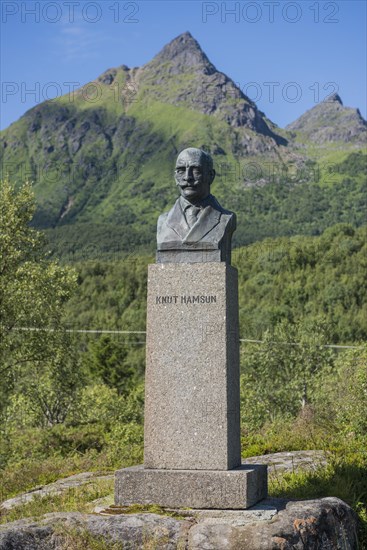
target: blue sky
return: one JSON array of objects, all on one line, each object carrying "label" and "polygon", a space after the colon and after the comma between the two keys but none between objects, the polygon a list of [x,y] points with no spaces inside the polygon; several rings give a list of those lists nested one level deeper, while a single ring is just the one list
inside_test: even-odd
[{"label": "blue sky", "polygon": [[273,0],[234,2],[170,1],[69,0],[39,1],[1,0],[1,128],[5,128],[36,104],[67,92],[71,86],[82,85],[97,77],[108,68],[125,64],[131,67],[145,64],[168,42],[187,29],[194,36],[217,69],[229,75],[272,121],[283,127],[334,91],[339,92],[345,106],[357,107],[366,118],[366,4],[363,0],[331,1],[297,1]]}]

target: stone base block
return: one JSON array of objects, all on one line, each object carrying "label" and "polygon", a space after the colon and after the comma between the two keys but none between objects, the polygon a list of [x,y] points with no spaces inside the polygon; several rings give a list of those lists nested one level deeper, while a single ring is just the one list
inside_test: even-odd
[{"label": "stone base block", "polygon": [[244,465],[231,470],[178,470],[148,469],[141,466],[135,466],[117,471],[115,475],[115,505],[154,504],[169,508],[186,507],[200,509],[245,509],[252,506],[261,500],[267,497],[267,467],[263,465]]}]

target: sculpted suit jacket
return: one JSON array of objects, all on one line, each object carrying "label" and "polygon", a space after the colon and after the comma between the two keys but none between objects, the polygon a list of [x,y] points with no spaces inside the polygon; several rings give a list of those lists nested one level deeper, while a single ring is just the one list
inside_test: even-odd
[{"label": "sculpted suit jacket", "polygon": [[158,220],[157,231],[157,262],[179,262],[222,261],[230,263],[231,241],[232,234],[236,227],[236,214],[222,208],[214,196],[210,195],[201,203],[201,211],[195,224],[190,228],[186,220],[183,208],[184,201],[180,196],[170,211],[161,215]]}]

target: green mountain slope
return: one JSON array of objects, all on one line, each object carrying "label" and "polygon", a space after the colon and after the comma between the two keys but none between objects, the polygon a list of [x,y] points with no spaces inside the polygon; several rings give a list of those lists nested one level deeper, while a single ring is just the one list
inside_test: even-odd
[{"label": "green mountain slope", "polygon": [[[183,33],[169,44],[151,61],[142,67],[130,69],[124,65],[106,71],[98,79],[63,97],[45,102],[32,109],[2,133],[0,149],[2,172],[18,182],[27,178],[33,181],[38,207],[34,223],[39,227],[46,228],[52,243],[60,253],[85,255],[153,248],[156,220],[159,214],[171,205],[177,194],[173,180],[173,167],[178,151],[187,146],[201,147],[209,151],[214,157],[218,174],[212,191],[226,207],[234,209],[238,213],[240,230],[237,234],[237,244],[244,244],[268,235],[321,232],[328,224],[344,221],[362,224],[363,218],[359,203],[363,185],[361,171],[349,177],[337,177],[337,208],[329,207],[326,190],[322,188],[325,178],[315,174],[315,157],[301,143],[303,134],[305,144],[310,136],[292,128],[288,131],[277,128],[237,87],[230,78],[215,69],[190,33]],[[333,160],[335,166],[363,145],[362,134],[355,131],[352,144],[345,142]],[[313,198],[321,193],[322,217],[313,207]],[[296,199],[303,213],[301,217],[288,207]],[[345,211],[345,204],[350,205],[349,213]]]}]

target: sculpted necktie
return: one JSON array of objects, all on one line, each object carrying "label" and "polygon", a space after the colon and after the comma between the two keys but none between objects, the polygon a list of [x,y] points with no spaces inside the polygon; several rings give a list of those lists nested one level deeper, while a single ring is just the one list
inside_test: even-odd
[{"label": "sculpted necktie", "polygon": [[200,208],[193,205],[187,208],[185,212],[187,222],[190,228],[190,230],[195,223],[196,223],[200,209]]}]

